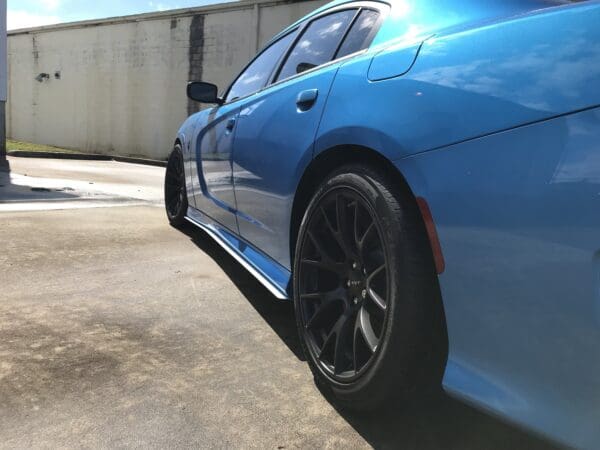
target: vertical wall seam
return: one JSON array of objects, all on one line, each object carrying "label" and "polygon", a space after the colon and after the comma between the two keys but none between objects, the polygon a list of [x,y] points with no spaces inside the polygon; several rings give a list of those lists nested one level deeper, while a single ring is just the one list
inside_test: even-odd
[{"label": "vertical wall seam", "polygon": [[[203,70],[204,31],[204,15],[194,15],[191,21],[189,35],[189,45],[188,60],[189,64],[188,79],[190,81],[198,81],[202,80]],[[189,99],[188,98],[187,107],[188,116],[198,111],[199,107],[197,103]]]}]

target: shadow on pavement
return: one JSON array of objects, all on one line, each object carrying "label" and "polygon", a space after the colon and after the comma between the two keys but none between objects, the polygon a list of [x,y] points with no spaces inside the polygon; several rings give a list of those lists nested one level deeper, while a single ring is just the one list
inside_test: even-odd
[{"label": "shadow on pavement", "polygon": [[[49,200],[66,200],[80,197],[71,192],[75,190],[68,187],[48,187],[27,185],[27,176],[13,174],[11,179],[11,174],[9,170],[0,170],[0,203],[17,202],[42,201]],[[19,182],[14,183],[13,177]],[[33,178],[31,181],[35,181]]]},{"label": "shadow on pavement", "polygon": [[295,324],[293,302],[278,300],[232,257],[204,232],[190,224],[186,224],[181,231],[188,235],[196,245],[216,262],[260,315],[294,354],[299,360],[305,360],[299,341]]},{"label": "shadow on pavement", "polygon": [[[327,392],[321,391],[325,398],[352,427],[372,446],[377,449],[394,448],[427,450],[450,449],[496,450],[515,449],[537,450],[546,449],[559,449],[560,447],[452,398],[442,391],[424,398],[419,398],[380,413],[359,414],[341,408]],[[204,252],[218,264],[255,309],[280,338],[299,359],[304,360],[296,329],[292,302],[278,300],[273,296],[231,256],[201,230],[187,223],[181,230]]]}]

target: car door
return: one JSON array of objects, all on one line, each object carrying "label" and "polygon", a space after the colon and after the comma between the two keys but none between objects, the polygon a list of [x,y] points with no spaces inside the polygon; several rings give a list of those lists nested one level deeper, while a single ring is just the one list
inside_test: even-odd
[{"label": "car door", "polygon": [[336,9],[315,18],[302,27],[296,40],[273,79],[273,84],[242,102],[238,119],[233,154],[233,175],[238,208],[239,231],[242,237],[287,268],[291,268],[289,247],[290,218],[295,189],[303,170],[312,158],[313,143],[329,90],[341,62],[337,55],[343,56],[353,52],[343,48],[342,41],[348,32],[359,20],[363,11],[357,6]]},{"label": "car door", "polygon": [[232,154],[235,123],[239,108],[234,105],[225,105],[211,109],[204,120],[199,120],[195,131],[194,148],[199,188],[193,190],[195,207],[224,226],[237,233],[236,204],[232,176]]},{"label": "car door", "polygon": [[236,122],[242,102],[238,100],[251,95],[266,85],[282,55],[295,36],[291,34],[272,44],[257,56],[242,72],[229,89],[227,102],[210,110],[206,119],[197,124],[195,144],[199,189],[194,190],[195,207],[232,231],[238,233],[236,200],[233,186],[232,169],[232,155],[234,139],[236,134]]}]

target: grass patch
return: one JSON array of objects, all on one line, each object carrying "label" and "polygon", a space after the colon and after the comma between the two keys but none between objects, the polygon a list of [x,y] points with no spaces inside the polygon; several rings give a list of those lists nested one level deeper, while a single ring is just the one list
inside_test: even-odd
[{"label": "grass patch", "polygon": [[65,153],[80,153],[77,151],[63,148],[40,144],[36,144],[25,142],[7,139],[6,142],[6,147],[7,151],[17,151],[40,152]]}]

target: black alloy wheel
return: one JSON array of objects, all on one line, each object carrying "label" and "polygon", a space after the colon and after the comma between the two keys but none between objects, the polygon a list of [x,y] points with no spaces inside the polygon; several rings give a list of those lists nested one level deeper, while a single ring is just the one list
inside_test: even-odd
[{"label": "black alloy wheel", "polygon": [[308,205],[300,226],[294,255],[293,286],[296,321],[303,350],[318,385],[332,393],[336,401],[348,408],[363,411],[392,405],[425,389],[439,389],[447,355],[447,337],[442,302],[429,241],[415,198],[402,180],[387,172],[364,165],[352,164],[341,168],[326,178],[314,194]]},{"label": "black alloy wheel", "polygon": [[350,187],[335,187],[324,196],[309,221],[306,231],[307,239],[300,248],[299,281],[299,296],[302,321],[304,325],[304,338],[309,350],[322,369],[334,379],[341,382],[353,380],[368,368],[378,350],[387,318],[388,272],[387,258],[378,221],[373,210],[360,193]]},{"label": "black alloy wheel", "polygon": [[172,225],[176,226],[183,225],[187,211],[188,204],[186,191],[183,158],[180,146],[176,144],[168,159],[165,177],[164,191],[166,212],[169,220]]}]

